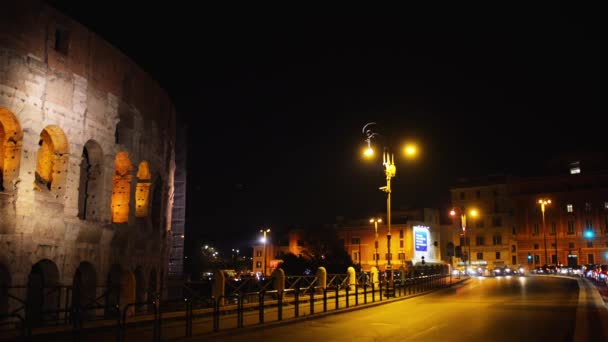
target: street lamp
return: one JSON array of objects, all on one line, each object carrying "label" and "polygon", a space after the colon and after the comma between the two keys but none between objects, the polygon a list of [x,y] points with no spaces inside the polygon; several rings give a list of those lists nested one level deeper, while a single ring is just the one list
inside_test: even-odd
[{"label": "street lamp", "polygon": [[[465,274],[469,275],[469,270],[471,266],[471,261],[470,240],[470,236],[467,241],[467,232],[466,228],[467,224],[466,220],[467,216],[466,211],[462,208],[455,208],[450,211],[450,216],[455,217],[458,213],[460,216],[461,230],[463,234],[464,242],[466,248],[468,245],[467,260],[465,263]],[[469,210],[469,215],[472,217],[477,217],[478,213],[476,209]]]},{"label": "street lamp", "polygon": [[[389,152],[388,148],[385,146],[383,154],[383,163],[386,180],[386,186],[380,187],[379,189],[387,194],[387,261],[386,272],[389,289],[393,287],[393,283],[391,259],[392,259],[391,252],[391,180],[396,174],[396,167],[394,163],[394,154]],[[377,123],[371,122],[365,125],[362,131],[366,136],[367,147],[363,154],[368,158],[373,157],[374,151],[371,144],[371,140],[380,134],[373,132],[372,127]],[[413,157],[417,155],[417,147],[412,144],[408,144],[403,150],[406,156]]]},{"label": "street lamp", "polygon": [[268,228],[269,229],[261,229],[260,232],[263,233],[263,236],[261,240],[263,243],[263,254],[264,262],[263,260],[264,266],[264,277],[266,276],[267,258],[267,250],[266,246],[267,240],[266,236],[268,232],[272,231]]},{"label": "street lamp", "polygon": [[[545,252],[545,264],[549,264],[548,260],[547,247],[546,233],[545,216],[545,206],[551,203],[551,199],[539,199],[538,202],[541,206],[542,219],[543,229],[544,246]],[[557,257],[557,242],[556,244],[556,259]],[[557,236],[556,239],[557,241]]]},{"label": "street lamp", "polygon": [[378,262],[378,223],[382,223],[382,219],[380,218],[371,218],[370,221],[370,223],[374,223],[375,233],[375,252],[374,257],[376,265],[376,269],[378,270],[379,269]]}]

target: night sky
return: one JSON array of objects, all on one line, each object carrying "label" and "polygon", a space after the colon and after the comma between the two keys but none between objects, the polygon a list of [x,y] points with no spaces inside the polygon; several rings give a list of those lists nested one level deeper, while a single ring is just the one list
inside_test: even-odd
[{"label": "night sky", "polygon": [[605,151],[607,73],[606,27],[599,8],[562,6],[555,2],[523,7],[472,5],[382,8],[272,7],[238,7],[235,2],[223,7],[196,2],[159,3],[128,7],[118,2],[52,2],[57,8],[94,30],[147,70],[170,94],[189,133],[187,244],[199,238],[228,248],[249,246],[262,225],[276,229],[334,222],[336,216],[363,217],[385,211],[385,195],[376,189],[385,184],[381,163],[369,164],[360,159],[363,125],[374,120],[389,145],[395,147],[400,138],[415,138],[421,145],[421,158],[414,162],[398,160],[393,192],[393,207],[446,207],[450,188],[460,178],[493,174],[538,175],[544,162],[565,153]]}]

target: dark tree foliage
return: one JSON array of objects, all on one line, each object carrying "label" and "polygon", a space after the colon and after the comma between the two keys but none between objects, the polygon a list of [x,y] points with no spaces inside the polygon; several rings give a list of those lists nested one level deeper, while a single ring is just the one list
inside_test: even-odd
[{"label": "dark tree foliage", "polygon": [[279,266],[284,270],[287,275],[300,275],[308,273],[315,274],[318,267],[325,267],[329,274],[336,273],[346,273],[347,268],[353,265],[351,260],[344,247],[338,239],[334,229],[326,227],[314,227],[306,231],[304,237],[304,247],[301,256],[290,255],[286,255],[283,262]]}]

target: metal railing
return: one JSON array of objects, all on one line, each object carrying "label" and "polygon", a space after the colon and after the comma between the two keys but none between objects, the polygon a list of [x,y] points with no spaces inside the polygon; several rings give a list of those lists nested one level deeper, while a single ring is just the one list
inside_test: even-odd
[{"label": "metal railing", "polygon": [[[315,277],[288,277],[285,290],[270,290],[267,285],[260,286],[260,290],[256,291],[229,293],[218,298],[193,296],[191,292],[182,299],[160,301],[156,298],[151,301],[130,303],[109,307],[100,303],[108,291],[88,305],[63,308],[48,312],[48,317],[66,315],[63,324],[63,333],[72,337],[74,341],[86,340],[86,334],[106,333],[109,339],[114,339],[119,342],[126,341],[129,335],[138,336],[148,336],[147,340],[158,341],[165,339],[188,337],[195,335],[211,334],[226,329],[237,329],[249,326],[290,319],[384,301],[393,298],[404,298],[451,285],[451,275],[435,274],[395,281],[393,289],[383,278],[378,284],[371,283],[368,276],[359,274],[354,285],[349,285],[347,274],[333,274],[328,276],[327,286],[323,288],[317,286]],[[28,322],[28,317],[14,313],[4,315],[0,315],[0,326],[12,325],[12,337],[25,337],[43,334]],[[105,318],[95,322],[87,313],[92,310],[98,312],[103,309]]]}]

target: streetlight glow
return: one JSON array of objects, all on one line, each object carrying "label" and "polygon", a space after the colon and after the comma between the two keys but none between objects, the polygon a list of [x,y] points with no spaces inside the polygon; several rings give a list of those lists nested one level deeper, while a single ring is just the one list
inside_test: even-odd
[{"label": "streetlight glow", "polygon": [[418,153],[418,149],[416,145],[411,143],[409,144],[407,144],[404,148],[404,152],[407,157],[415,157]]}]

